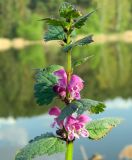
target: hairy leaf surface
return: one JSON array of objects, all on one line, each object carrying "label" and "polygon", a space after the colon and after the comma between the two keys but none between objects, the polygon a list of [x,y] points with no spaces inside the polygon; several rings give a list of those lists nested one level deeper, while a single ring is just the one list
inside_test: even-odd
[{"label": "hairy leaf surface", "polygon": [[87,124],[86,129],[88,130],[89,134],[90,134],[88,138],[94,140],[98,140],[102,138],[108,134],[112,129],[121,123],[122,119],[118,118],[105,118],[101,119],[92,121]]},{"label": "hairy leaf surface", "polygon": [[78,107],[77,113],[80,114],[81,114],[85,111],[90,111],[88,112],[97,114],[104,111],[105,107],[106,107],[104,103],[97,101],[89,99],[80,99],[82,100],[74,101],[73,104],[77,106],[78,106]]},{"label": "hairy leaf surface", "polygon": [[63,4],[61,5],[59,10],[60,16],[68,19],[72,18],[76,18],[80,16],[81,16],[80,10],[79,12],[74,6],[67,2],[63,2],[65,3],[61,3]]},{"label": "hairy leaf surface", "polygon": [[39,69],[37,72],[36,77],[36,81],[34,87],[34,96],[35,94],[37,104],[42,105],[46,104],[50,104],[55,96],[57,96],[57,93],[53,91],[53,87],[58,81],[57,77],[53,74],[53,72],[62,68],[64,67],[57,65],[52,65],[44,69]]},{"label": "hairy leaf surface", "polygon": [[30,141],[28,145],[27,145],[22,149],[18,152],[15,158],[15,160],[30,160],[36,157],[43,155],[51,155],[56,153],[63,152],[65,151],[66,147],[65,142],[60,139],[56,137],[52,134],[50,133],[46,133],[48,134],[44,134],[35,138],[34,140]]},{"label": "hairy leaf surface", "polygon": [[65,40],[66,36],[64,31],[62,27],[60,26],[55,26],[49,25],[48,30],[45,35],[44,38],[45,41],[58,40]]},{"label": "hairy leaf surface", "polygon": [[45,19],[40,19],[46,21],[46,23],[50,24],[48,25],[56,26],[60,26],[65,27],[67,24],[68,23],[63,20],[56,19],[52,18],[43,18]]}]

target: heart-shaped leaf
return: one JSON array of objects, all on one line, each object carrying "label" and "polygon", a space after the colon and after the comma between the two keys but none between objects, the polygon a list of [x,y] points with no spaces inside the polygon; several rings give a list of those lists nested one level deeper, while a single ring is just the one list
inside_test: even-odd
[{"label": "heart-shaped leaf", "polygon": [[58,93],[54,92],[53,87],[58,81],[58,78],[52,73],[55,71],[63,68],[62,66],[56,65],[52,65],[46,68],[37,70],[36,79],[36,81],[34,87],[34,94],[36,98],[36,102],[40,105],[46,104],[50,104],[55,96],[57,96],[57,94]]},{"label": "heart-shaped leaf", "polygon": [[45,41],[58,40],[65,40],[66,38],[65,32],[64,31],[62,27],[60,26],[56,26],[50,25],[48,28],[48,30],[45,35],[44,38]]}]

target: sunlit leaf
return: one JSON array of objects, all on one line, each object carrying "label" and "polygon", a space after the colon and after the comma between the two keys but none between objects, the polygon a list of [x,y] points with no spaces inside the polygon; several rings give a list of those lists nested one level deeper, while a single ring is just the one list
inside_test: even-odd
[{"label": "sunlit leaf", "polygon": [[64,67],[57,65],[52,65],[44,69],[39,69],[36,74],[36,79],[35,79],[36,81],[34,87],[34,96],[35,94],[37,104],[41,105],[46,104],[47,104],[51,103],[55,96],[57,96],[57,93],[53,91],[53,87],[58,81],[57,77],[53,74],[53,72],[62,68]]},{"label": "sunlit leaf", "polygon": [[88,35],[90,36],[87,36],[71,44],[67,45],[62,49],[66,52],[67,52],[73,48],[73,47],[78,46],[88,45],[89,43],[93,42],[92,35]]},{"label": "sunlit leaf", "polygon": [[36,157],[44,155],[51,155],[57,153],[64,152],[66,148],[65,142],[60,139],[56,137],[51,133],[46,133],[48,134],[44,134],[35,138],[34,140],[30,141],[28,145],[27,145],[22,149],[18,152],[15,158],[15,160],[30,160]]},{"label": "sunlit leaf", "polygon": [[118,118],[105,118],[97,120],[96,120],[89,122],[86,126],[87,131],[88,129],[89,135],[89,139],[96,140],[98,140],[102,138],[108,134],[112,129],[121,123],[122,119]]},{"label": "sunlit leaf", "polygon": [[72,18],[76,18],[80,16],[81,16],[80,10],[79,12],[74,6],[67,2],[63,2],[65,3],[61,3],[63,4],[61,5],[59,10],[60,16],[68,19],[69,17],[69,19]]},{"label": "sunlit leaf", "polygon": [[85,23],[90,16],[92,14],[96,11],[95,10],[85,15],[78,18],[75,22],[73,26],[74,26],[74,27],[79,29],[80,28],[84,25],[85,25]]},{"label": "sunlit leaf", "polygon": [[62,27],[60,26],[52,26],[51,24],[48,28],[48,30],[45,34],[44,39],[45,41],[58,40],[65,40],[66,38],[65,32],[64,31]]}]

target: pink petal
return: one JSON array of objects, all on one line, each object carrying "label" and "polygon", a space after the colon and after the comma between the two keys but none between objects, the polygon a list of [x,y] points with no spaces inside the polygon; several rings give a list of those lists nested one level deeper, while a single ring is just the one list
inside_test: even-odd
[{"label": "pink petal", "polygon": [[68,116],[66,120],[66,125],[71,125],[75,123],[76,123],[77,120],[75,120],[77,119],[72,116]]},{"label": "pink petal", "polygon": [[77,92],[75,93],[75,97],[73,97],[77,100],[80,100],[81,98],[80,94],[81,93]]},{"label": "pink petal", "polygon": [[82,115],[84,114],[80,115],[77,117],[77,119],[79,122],[80,123],[85,123],[83,124],[90,122],[91,120],[91,118],[86,115]]},{"label": "pink petal", "polygon": [[70,141],[74,139],[74,133],[72,132],[68,134],[68,138]]},{"label": "pink petal", "polygon": [[56,121],[57,125],[61,128],[63,128],[64,121],[63,120],[61,121],[58,120],[58,118],[53,119]]},{"label": "pink petal", "polygon": [[52,107],[49,111],[49,115],[59,116],[61,112],[61,110],[56,106],[54,107]]},{"label": "pink petal", "polygon": [[74,124],[76,132],[77,131],[79,131],[82,127],[83,129],[84,125],[80,123],[81,124],[77,123],[75,124]]},{"label": "pink petal", "polygon": [[[72,75],[69,85],[70,87],[76,90],[77,89],[78,90],[82,90],[83,88],[83,81],[80,77],[76,75]],[[76,87],[75,88],[75,86],[76,86]]]},{"label": "pink petal", "polygon": [[62,86],[66,86],[67,82],[67,75],[64,69],[61,69],[53,73],[57,76],[58,76],[59,80],[59,84]]},{"label": "pink petal", "polygon": [[84,128],[81,132],[81,136],[84,137],[89,137],[89,132],[85,129]]},{"label": "pink petal", "polygon": [[74,133],[74,137],[79,139],[79,135],[76,133]]},{"label": "pink petal", "polygon": [[80,83],[80,82],[84,82],[80,77],[76,75],[72,75],[71,79],[71,83],[75,82]]},{"label": "pink petal", "polygon": [[57,123],[56,122],[55,120],[51,125],[52,128],[54,128]]}]

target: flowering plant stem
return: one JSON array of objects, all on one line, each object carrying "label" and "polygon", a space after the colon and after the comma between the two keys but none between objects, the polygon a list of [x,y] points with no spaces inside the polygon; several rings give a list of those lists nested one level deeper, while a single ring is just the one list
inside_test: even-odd
[{"label": "flowering plant stem", "polygon": [[[72,66],[71,55],[71,51],[70,49],[67,53],[67,85],[70,81],[72,72]],[[67,44],[71,43],[70,42],[70,35],[71,34],[67,33]],[[67,92],[66,94],[67,100],[70,96],[67,88]]]},{"label": "flowering plant stem", "polygon": [[66,149],[66,153],[65,160],[72,160],[73,156],[73,141],[69,141],[71,142],[67,142],[66,147],[67,151]]}]

